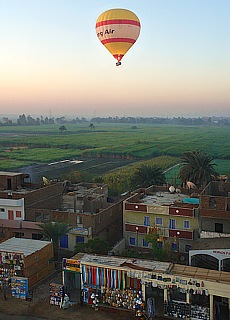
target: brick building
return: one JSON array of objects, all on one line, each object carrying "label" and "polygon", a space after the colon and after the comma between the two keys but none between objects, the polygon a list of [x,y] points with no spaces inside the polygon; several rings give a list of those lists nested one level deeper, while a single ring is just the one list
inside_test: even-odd
[{"label": "brick building", "polygon": [[5,241],[0,243],[0,276],[6,274],[8,278],[9,278],[15,275],[21,277],[28,278],[29,287],[31,287],[46,277],[50,274],[54,272],[55,266],[53,260],[54,255],[52,242],[27,239],[21,239],[13,237]]},{"label": "brick building", "polygon": [[60,207],[57,209],[53,210],[37,208],[27,208],[27,216],[30,220],[35,222],[52,221],[56,221],[69,223],[73,228],[68,234],[61,239],[61,247],[66,249],[73,250],[76,243],[84,243],[96,236],[97,236],[102,240],[106,240],[112,245],[118,241],[122,236],[122,201],[114,201],[108,197],[108,185],[91,183],[81,183],[73,185],[70,182],[66,187],[65,191],[62,196],[62,201]]},{"label": "brick building", "polygon": [[14,236],[23,238],[41,239],[42,235],[41,231],[36,223],[51,221],[56,221],[69,223],[73,228],[68,235],[62,237],[61,242],[61,247],[66,249],[73,250],[76,243],[81,243],[86,242],[96,236],[102,240],[106,240],[112,245],[122,237],[122,201],[115,201],[108,197],[108,185],[88,183],[81,183],[74,185],[69,182],[52,182],[35,185],[31,184],[29,180],[29,176],[21,173],[7,172],[0,172],[0,237],[5,238]]},{"label": "brick building", "polygon": [[200,204],[199,208],[200,212],[200,227],[201,237],[209,237],[230,236],[230,225],[229,221],[230,217],[230,182],[213,181],[209,183],[205,189],[201,192],[200,197]]},{"label": "brick building", "polygon": [[65,182],[57,182],[47,185],[41,184],[37,185],[30,183],[29,175],[16,172],[6,172],[0,171],[0,239],[6,239],[12,237],[12,236],[36,239],[40,239],[42,235],[40,228],[31,220],[30,222],[30,209],[34,210],[36,208],[42,208],[42,210],[56,209],[59,208],[62,202],[62,195],[65,188]]}]

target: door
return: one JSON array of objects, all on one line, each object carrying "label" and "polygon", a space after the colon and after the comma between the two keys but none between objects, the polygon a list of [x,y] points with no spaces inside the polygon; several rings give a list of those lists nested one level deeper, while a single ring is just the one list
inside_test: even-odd
[{"label": "door", "polygon": [[8,219],[10,220],[14,220],[14,214],[13,210],[8,210]]}]

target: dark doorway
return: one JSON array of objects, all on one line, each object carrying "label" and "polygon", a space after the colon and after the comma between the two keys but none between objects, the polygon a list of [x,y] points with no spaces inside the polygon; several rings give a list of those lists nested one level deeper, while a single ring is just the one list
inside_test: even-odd
[{"label": "dark doorway", "polygon": [[219,233],[223,233],[223,223],[215,223],[215,232]]},{"label": "dark doorway", "polygon": [[228,300],[229,299],[225,298],[214,296],[214,319],[217,320],[229,320],[229,309]]},{"label": "dark doorway", "polygon": [[224,259],[223,262],[223,269],[222,270],[226,272],[230,272],[230,258],[226,258],[228,259]]},{"label": "dark doorway", "polygon": [[211,256],[203,254],[198,254],[193,256],[192,255],[191,264],[192,266],[209,269],[214,270],[218,270],[219,268],[219,266],[218,259],[215,258]]},{"label": "dark doorway", "polygon": [[164,313],[164,290],[156,287],[152,287],[151,283],[145,286],[146,290],[146,298],[145,296],[146,302],[148,298],[154,298],[155,304],[155,309],[156,315],[161,315],[161,317]]},{"label": "dark doorway", "polygon": [[7,178],[7,188],[8,190],[12,190],[12,183],[11,179]]}]

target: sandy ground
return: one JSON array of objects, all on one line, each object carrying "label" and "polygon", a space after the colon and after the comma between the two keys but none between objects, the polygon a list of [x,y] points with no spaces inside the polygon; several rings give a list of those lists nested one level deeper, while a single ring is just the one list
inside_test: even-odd
[{"label": "sandy ground", "polygon": [[67,309],[62,309],[58,306],[50,305],[49,300],[49,287],[50,283],[61,283],[61,273],[56,273],[45,280],[34,288],[33,289],[33,301],[27,301],[11,297],[9,292],[7,295],[7,300],[4,300],[3,292],[0,291],[0,320],[33,320],[44,319],[67,320],[80,319],[89,320],[120,320],[139,319],[134,316],[134,311],[123,311],[116,309],[111,309],[107,307],[100,307],[99,311],[95,311],[91,306],[87,305],[79,306],[80,305],[75,305]]}]

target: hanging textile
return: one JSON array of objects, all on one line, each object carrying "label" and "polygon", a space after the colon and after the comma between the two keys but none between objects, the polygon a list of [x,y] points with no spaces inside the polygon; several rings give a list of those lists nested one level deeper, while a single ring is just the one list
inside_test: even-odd
[{"label": "hanging textile", "polygon": [[96,285],[99,286],[100,284],[100,269],[98,266],[96,269]]},{"label": "hanging textile", "polygon": [[127,288],[130,288],[130,277],[127,277]]},{"label": "hanging textile", "polygon": [[104,268],[100,268],[100,282],[101,286],[104,286]]},{"label": "hanging textile", "polygon": [[139,279],[137,279],[137,289],[140,290],[142,289],[141,282],[141,280]]},{"label": "hanging textile", "polygon": [[120,282],[121,278],[121,272],[119,269],[118,274],[118,284],[117,288],[121,289],[121,280]]},{"label": "hanging textile", "polygon": [[122,289],[125,290],[126,286],[125,276],[125,272],[123,270],[122,273]]},{"label": "hanging textile", "polygon": [[130,280],[130,288],[133,289],[134,289],[134,278],[131,277]]},{"label": "hanging textile", "polygon": [[104,285],[106,288],[107,284],[107,269],[104,269]]},{"label": "hanging textile", "polygon": [[114,288],[117,288],[117,270],[114,270]]},{"label": "hanging textile", "polygon": [[93,283],[95,287],[97,284],[97,268],[95,267],[93,267],[94,280]]},{"label": "hanging textile", "polygon": [[86,283],[86,270],[84,269],[86,269],[84,265],[82,267],[82,282],[85,283]]},{"label": "hanging textile", "polygon": [[92,272],[91,267],[88,267],[88,284],[91,285],[92,283]]},{"label": "hanging textile", "polygon": [[110,269],[107,269],[107,282],[108,280],[107,286],[110,287],[111,287],[111,283],[110,274]]}]

